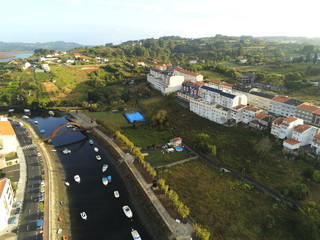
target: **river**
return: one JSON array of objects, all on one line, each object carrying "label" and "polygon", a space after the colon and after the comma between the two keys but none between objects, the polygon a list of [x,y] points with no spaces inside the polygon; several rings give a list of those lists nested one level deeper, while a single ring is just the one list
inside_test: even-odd
[{"label": "river", "polygon": [[[146,240],[150,240],[154,239],[148,232],[137,215],[131,199],[124,183],[120,175],[113,166],[108,151],[94,140],[94,144],[90,145],[86,136],[79,132],[75,132],[54,138],[51,144],[57,149],[57,153],[66,172],[66,181],[70,182],[70,186],[68,189],[69,206],[71,219],[72,235],[72,239],[83,240],[93,239],[124,240],[133,239],[131,235],[131,228],[137,229],[142,239]],[[65,117],[33,117],[28,120],[39,130],[45,130],[44,137],[49,136],[55,128],[64,123],[68,122]],[[126,217],[122,209],[123,205],[128,205],[131,209],[133,213],[132,221]],[[112,176],[112,181],[106,187],[102,183],[102,176]],[[97,147],[102,158],[101,162],[96,160],[96,154],[92,148]],[[71,150],[72,154],[64,155],[61,151],[66,147]],[[106,162],[109,166],[104,175],[102,172],[102,165]],[[88,217],[86,222],[80,216],[81,211],[85,211]],[[80,175],[81,180],[80,184],[75,183],[74,178],[76,174]],[[114,197],[114,190],[118,190],[120,194],[119,198]],[[33,122],[38,120],[38,125]],[[67,130],[67,128],[59,130]]]},{"label": "river", "polygon": [[7,54],[9,56],[13,56],[15,57],[3,58],[1,59],[0,57],[0,62],[5,62],[10,61],[17,58],[21,58],[22,59],[27,58],[33,55],[33,53],[15,53],[8,52],[4,53]]}]

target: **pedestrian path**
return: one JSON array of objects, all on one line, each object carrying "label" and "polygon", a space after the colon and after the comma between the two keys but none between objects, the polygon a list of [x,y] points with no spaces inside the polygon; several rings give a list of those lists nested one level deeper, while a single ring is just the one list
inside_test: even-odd
[{"label": "pedestrian path", "polygon": [[23,149],[21,150],[26,150],[32,148],[36,148],[36,145],[34,144],[28,144],[30,145],[26,145],[21,147]]}]

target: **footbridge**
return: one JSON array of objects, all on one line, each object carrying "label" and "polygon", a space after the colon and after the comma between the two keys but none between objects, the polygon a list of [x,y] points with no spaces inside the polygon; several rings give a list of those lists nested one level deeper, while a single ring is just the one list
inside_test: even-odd
[{"label": "footbridge", "polygon": [[[49,141],[50,139],[63,135],[68,134],[74,132],[82,131],[83,132],[87,131],[88,129],[79,124],[75,122],[68,122],[63,124],[62,124],[55,129],[51,134],[51,135],[47,137],[42,139],[43,142]],[[64,131],[60,131],[60,130],[69,125],[73,125],[72,129],[69,129]]]}]

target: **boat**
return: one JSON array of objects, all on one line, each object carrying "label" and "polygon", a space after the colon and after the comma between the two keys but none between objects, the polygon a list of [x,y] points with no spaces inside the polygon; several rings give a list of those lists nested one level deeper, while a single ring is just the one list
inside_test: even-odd
[{"label": "boat", "polygon": [[70,183],[69,182],[65,182],[66,187],[67,186],[70,186]]},{"label": "boat", "polygon": [[100,150],[96,147],[94,147],[94,151],[97,152]]},{"label": "boat", "polygon": [[88,139],[90,140],[88,141],[90,145],[93,145],[94,141],[92,139]]},{"label": "boat", "polygon": [[35,124],[38,124],[38,121],[34,121]]},{"label": "boat", "polygon": [[80,183],[81,180],[79,175],[75,175],[74,178],[75,181],[79,183]]},{"label": "boat", "polygon": [[47,112],[50,114],[48,115],[54,116],[54,112],[52,111]]},{"label": "boat", "polygon": [[105,186],[108,185],[108,181],[107,177],[103,177],[102,180],[102,181]]},{"label": "boat", "polygon": [[103,164],[102,171],[103,172],[105,172],[107,170],[108,166],[108,164]]},{"label": "boat", "polygon": [[100,155],[96,155],[96,159],[100,161],[101,160],[101,156]]},{"label": "boat", "polygon": [[22,118],[25,119],[29,119],[29,118],[27,115],[23,115]]},{"label": "boat", "polygon": [[61,221],[63,220],[63,217],[61,216],[59,216],[58,220]]},{"label": "boat", "polygon": [[41,130],[40,131],[41,134],[45,133],[45,130],[43,129]]},{"label": "boat", "polygon": [[82,219],[87,220],[87,216],[85,212],[81,212],[80,214],[82,218]]},{"label": "boat", "polygon": [[119,196],[120,196],[118,191],[116,191],[118,190],[114,191],[114,194],[115,198],[119,198]]},{"label": "boat", "polygon": [[141,238],[137,230],[136,230],[132,228],[131,234],[134,240],[141,240]]},{"label": "boat", "polygon": [[128,218],[132,218],[133,216],[133,214],[130,208],[128,207],[130,206],[125,205],[124,207],[123,205],[123,210],[125,214]]},{"label": "boat", "polygon": [[64,154],[71,154],[71,150],[67,148],[66,147],[63,151]]},{"label": "boat", "polygon": [[111,182],[112,179],[111,176],[107,176],[108,182]]},{"label": "boat", "polygon": [[70,124],[65,127],[69,128],[73,128],[75,126],[71,124]]}]

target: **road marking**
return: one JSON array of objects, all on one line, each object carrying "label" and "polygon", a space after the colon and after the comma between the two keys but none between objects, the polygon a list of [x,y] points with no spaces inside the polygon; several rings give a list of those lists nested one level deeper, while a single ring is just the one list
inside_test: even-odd
[{"label": "road marking", "polygon": [[29,225],[27,225],[27,232],[29,229]]},{"label": "road marking", "polygon": [[[32,196],[30,198],[32,201]],[[30,209],[29,208],[29,210],[30,210]]]},{"label": "road marking", "polygon": [[28,213],[29,211],[29,215],[31,213],[31,209],[29,209]]}]

